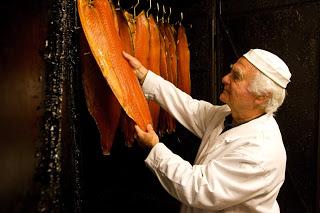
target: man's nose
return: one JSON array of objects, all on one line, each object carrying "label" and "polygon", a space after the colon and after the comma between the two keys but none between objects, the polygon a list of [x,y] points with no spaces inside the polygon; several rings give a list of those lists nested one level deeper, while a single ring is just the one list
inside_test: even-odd
[{"label": "man's nose", "polygon": [[226,74],[222,79],[222,83],[224,84],[228,84],[228,83],[230,79],[229,78],[230,74],[229,76],[230,73]]}]

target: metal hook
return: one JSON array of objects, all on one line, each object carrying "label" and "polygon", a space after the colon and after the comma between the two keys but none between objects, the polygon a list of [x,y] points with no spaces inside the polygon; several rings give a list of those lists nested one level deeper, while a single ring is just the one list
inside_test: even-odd
[{"label": "metal hook", "polygon": [[93,6],[93,0],[88,0],[88,2],[89,6]]},{"label": "metal hook", "polygon": [[183,16],[183,12],[181,12],[180,17],[181,17],[180,26],[182,25]]},{"label": "metal hook", "polygon": [[152,4],[152,0],[149,0],[150,3],[149,6],[148,10],[146,12],[146,16],[149,17],[149,11],[151,10]]},{"label": "metal hook", "polygon": [[170,6],[169,9],[169,14],[167,18],[167,22],[170,23],[170,19],[171,13],[172,11]]},{"label": "metal hook", "polygon": [[121,0],[117,0],[117,4],[116,5],[115,10],[121,10],[120,1]]},{"label": "metal hook", "polygon": [[163,12],[162,16],[163,14],[162,18],[162,22],[163,24],[165,20],[164,19],[166,12],[164,4],[162,10],[163,8]]},{"label": "metal hook", "polygon": [[157,13],[156,18],[157,24],[159,21],[159,11],[160,11],[159,7],[159,3],[157,3]]},{"label": "metal hook", "polygon": [[137,17],[136,16],[136,8],[139,4],[139,0],[138,0],[136,5],[135,5],[133,9],[134,9],[134,14],[133,18]]}]

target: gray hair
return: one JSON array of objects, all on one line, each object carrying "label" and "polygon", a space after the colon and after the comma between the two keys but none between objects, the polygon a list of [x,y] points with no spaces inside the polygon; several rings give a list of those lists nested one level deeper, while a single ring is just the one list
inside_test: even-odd
[{"label": "gray hair", "polygon": [[248,89],[252,93],[257,96],[261,96],[270,94],[270,98],[268,99],[266,103],[261,106],[265,111],[265,112],[270,114],[274,114],[282,104],[284,101],[286,95],[286,91],[285,89],[281,87],[269,78],[259,71],[258,70],[257,74],[254,79],[251,83]]}]

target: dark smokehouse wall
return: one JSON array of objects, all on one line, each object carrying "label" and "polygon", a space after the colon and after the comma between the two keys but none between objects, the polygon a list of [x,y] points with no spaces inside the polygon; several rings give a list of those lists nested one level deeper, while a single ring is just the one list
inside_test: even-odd
[{"label": "dark smokehouse wall", "polygon": [[0,25],[0,95],[1,99],[0,110],[0,177],[0,212],[34,212],[34,207],[38,197],[33,197],[34,185],[34,176],[37,164],[36,159],[37,148],[40,144],[41,136],[40,123],[44,111],[42,106],[44,98],[44,74],[45,64],[42,56],[47,32],[47,20],[48,12],[46,2],[42,1],[28,0],[30,1],[10,1],[2,2],[1,6]]}]

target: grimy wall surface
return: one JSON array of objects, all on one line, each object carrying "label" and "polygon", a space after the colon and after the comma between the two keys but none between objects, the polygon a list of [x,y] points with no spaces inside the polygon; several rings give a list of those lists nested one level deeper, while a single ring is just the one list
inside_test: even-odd
[{"label": "grimy wall surface", "polygon": [[[42,105],[44,98],[44,72],[45,64],[40,52],[44,50],[45,39],[47,30],[47,12],[45,3],[33,1],[12,1],[3,3],[0,21],[1,32],[0,35],[0,95],[1,99],[0,110],[0,166],[1,170],[0,181],[0,212],[18,212],[26,206],[32,206],[32,200],[29,193],[32,188],[34,175],[36,167],[36,148],[39,144],[41,136],[40,129],[40,121],[44,111]],[[30,207],[26,212],[32,212],[34,208]]]}]

